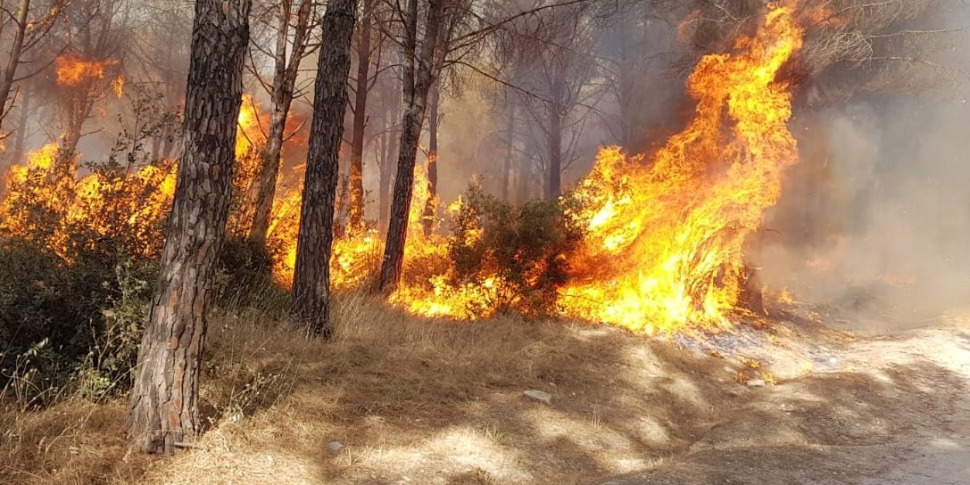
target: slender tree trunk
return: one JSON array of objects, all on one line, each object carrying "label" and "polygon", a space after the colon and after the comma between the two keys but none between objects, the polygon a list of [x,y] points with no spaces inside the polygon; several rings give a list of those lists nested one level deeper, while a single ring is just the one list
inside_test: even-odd
[{"label": "slender tree trunk", "polygon": [[270,226],[287,120],[293,100],[296,80],[307,43],[312,0],[303,0],[298,11],[289,60],[287,61],[287,48],[290,43],[289,34],[291,8],[293,0],[287,0],[280,3],[280,21],[275,62],[275,70],[272,97],[273,110],[265,149],[262,154],[262,159],[256,193],[252,223],[249,236],[250,241],[260,246],[265,246],[268,230]]},{"label": "slender tree trunk", "polygon": [[439,152],[438,141],[440,116],[439,115],[440,85],[436,81],[431,88],[428,110],[429,136],[429,151],[427,163],[427,173],[429,188],[429,196],[422,215],[422,224],[425,235],[430,237],[433,227],[437,203],[438,171],[438,156]]},{"label": "slender tree trunk", "polygon": [[29,113],[32,95],[32,91],[28,84],[21,89],[22,100],[19,109],[19,114],[13,148],[10,159],[11,163],[19,163],[23,160],[25,148],[27,126],[29,119]]},{"label": "slender tree trunk", "polygon": [[6,66],[0,79],[0,140],[5,136],[3,129],[3,123],[7,115],[12,108],[13,102],[9,99],[22,52],[27,24],[27,18],[30,6],[30,0],[20,0],[15,20],[16,27]]},{"label": "slender tree trunk", "polygon": [[[399,281],[402,272],[410,205],[413,192],[414,169],[420,135],[425,113],[429,91],[436,75],[434,68],[434,56],[443,15],[445,0],[429,0],[425,30],[420,56],[410,55],[411,59],[405,63],[405,99],[407,104],[402,121],[402,130],[399,149],[397,173],[384,254],[382,264],[379,291],[386,293],[392,291]],[[409,36],[416,36],[416,28]]]},{"label": "slender tree trunk", "polygon": [[503,172],[503,179],[502,200],[506,203],[510,203],[510,181],[512,169],[513,159],[515,119],[515,107],[511,100],[510,96],[507,105],[507,112],[506,135],[507,149]]},{"label": "slender tree trunk", "polygon": [[344,130],[344,117],[348,101],[347,84],[351,63],[350,49],[357,11],[357,0],[330,0],[323,20],[322,47],[320,53],[314,95],[314,110],[298,238],[291,313],[296,323],[306,328],[308,335],[329,337],[332,331],[329,322],[330,273],[329,266],[332,246],[334,209],[339,171],[339,152]]},{"label": "slender tree trunk", "polygon": [[66,157],[71,157],[76,151],[80,139],[83,126],[90,112],[88,100],[85,98],[76,100],[72,102],[71,111],[68,122],[61,140],[61,154]]},{"label": "slender tree trunk", "polygon": [[[382,231],[386,230],[389,220],[389,216],[391,185],[393,171],[393,167],[391,163],[392,158],[396,152],[396,142],[398,137],[391,133],[386,133],[384,136],[382,159],[379,184],[379,215],[378,220]],[[387,125],[386,129],[390,129],[392,127]]]},{"label": "slender tree trunk", "polygon": [[562,138],[562,116],[559,107],[553,103],[549,110],[550,121],[549,132],[549,159],[548,178],[546,188],[546,200],[556,200],[561,194]]},{"label": "slender tree trunk", "polygon": [[128,439],[135,449],[150,453],[169,453],[196,439],[200,431],[198,411],[198,385],[206,328],[206,320],[217,257],[223,243],[230,202],[234,148],[242,91],[242,69],[249,38],[248,18],[252,0],[196,0],[190,67],[186,96],[183,149],[168,235],[163,250],[160,274],[151,306],[149,319],[139,350],[136,379],[131,395],[126,431]]},{"label": "slender tree trunk", "polygon": [[364,0],[358,43],[358,63],[354,109],[349,182],[350,186],[350,202],[348,222],[348,233],[357,234],[363,230],[365,206],[363,180],[363,155],[367,114],[367,104],[369,92],[370,61],[371,49],[371,31],[373,0]]}]

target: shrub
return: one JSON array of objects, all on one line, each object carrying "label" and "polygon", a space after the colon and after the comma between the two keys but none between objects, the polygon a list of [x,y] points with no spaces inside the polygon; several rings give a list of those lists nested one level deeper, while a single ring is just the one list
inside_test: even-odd
[{"label": "shrub", "polygon": [[69,264],[44,245],[18,238],[2,238],[0,242],[0,266],[6,269],[0,273],[0,340],[5,343],[0,353],[0,383],[8,392],[13,384],[23,389],[16,395],[22,404],[45,405],[62,392],[72,391],[79,385],[75,379],[83,370],[87,379],[104,378],[111,386],[93,385],[88,395],[101,395],[110,390],[125,390],[127,383],[120,379],[129,368],[141,332],[140,321],[131,314],[148,300],[149,282],[154,278],[154,265],[121,263],[98,254],[80,254]]},{"label": "shrub", "polygon": [[451,285],[458,286],[469,283],[488,286],[499,285],[495,302],[488,302],[499,311],[518,311],[526,315],[539,316],[554,314],[558,289],[568,281],[569,271],[567,256],[581,240],[582,232],[564,214],[563,208],[558,202],[531,201],[518,208],[504,203],[472,186],[454,215],[453,228],[448,246],[452,267],[449,277]]}]

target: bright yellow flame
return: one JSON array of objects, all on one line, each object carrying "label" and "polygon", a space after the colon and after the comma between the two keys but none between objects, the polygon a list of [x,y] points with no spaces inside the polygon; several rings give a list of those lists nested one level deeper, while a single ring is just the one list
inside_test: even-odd
[{"label": "bright yellow flame", "polygon": [[156,166],[145,166],[131,173],[97,172],[76,180],[77,156],[65,157],[55,142],[27,156],[27,163],[13,167],[9,178],[7,195],[0,205],[0,228],[10,233],[33,239],[39,239],[63,259],[71,262],[78,249],[92,250],[105,239],[122,244],[131,256],[148,258],[156,255],[163,237],[162,228],[174,195],[176,171],[174,163],[169,162]]},{"label": "bright yellow flame", "polygon": [[[642,332],[674,331],[693,323],[713,328],[728,326],[727,312],[736,307],[744,278],[744,242],[761,225],[764,212],[778,201],[784,169],[797,162],[796,142],[786,126],[791,114],[791,96],[787,86],[775,80],[783,64],[801,47],[803,31],[792,18],[794,7],[772,6],[755,35],[738,39],[734,53],[704,56],[688,80],[688,91],[697,102],[695,118],[647,163],[644,156],[628,157],[615,147],[602,149],[590,174],[570,196],[581,209],[566,215],[586,231],[581,246],[568,257],[572,278],[559,294],[557,305],[563,315],[611,323]],[[504,295],[510,286],[498,276],[486,277],[476,284],[449,279],[448,242],[444,237],[423,234],[421,216],[430,194],[424,169],[416,170],[405,256],[405,276],[390,300],[414,314],[468,319],[491,316],[497,309],[496,301],[514,302],[523,295]],[[49,193],[43,194],[51,208],[66,206],[62,221],[65,226],[84,224],[99,227],[94,217],[114,210],[98,200],[107,192],[122,190],[114,182],[93,175],[73,183],[74,162],[57,161],[56,147],[44,149],[26,165],[11,171],[12,186],[39,171],[54,182]],[[332,282],[335,289],[358,287],[377,271],[384,242],[374,231],[337,239],[333,245]],[[282,285],[291,283],[295,260],[301,191],[279,191],[274,206],[268,244],[276,251],[275,276]],[[235,184],[244,194],[251,187],[259,166],[258,148],[266,143],[259,106],[247,95],[240,110]],[[139,206],[136,195],[127,193],[128,224],[157,221],[174,191],[174,173],[148,167],[133,176],[139,186],[163,187],[155,200]],[[79,78],[103,76],[103,71],[84,67]],[[469,230],[465,235],[468,244],[483,234]],[[458,212],[464,203],[459,199],[448,210]],[[54,236],[51,245],[67,244]],[[65,74],[65,83],[76,78]]]},{"label": "bright yellow flame", "polygon": [[764,211],[778,201],[784,169],[797,162],[796,143],[786,125],[791,115],[791,97],[786,86],[774,82],[779,69],[801,45],[803,33],[787,7],[773,7],[754,37],[742,37],[735,45],[739,54],[717,54],[704,57],[688,80],[689,93],[697,100],[696,117],[684,131],[672,138],[647,167],[639,157],[627,158],[616,147],[602,150],[593,171],[574,195],[593,211],[573,215],[585,223],[588,232],[574,266],[577,275],[562,292],[561,303],[564,314],[613,323],[647,333],[676,330],[691,322],[719,328],[728,325],[725,313],[736,306],[743,281],[744,241],[761,224]]},{"label": "bright yellow flame", "polygon": [[125,84],[125,78],[119,75],[112,80],[111,86],[114,93],[117,98],[122,98],[124,94]]},{"label": "bright yellow flame", "polygon": [[246,157],[248,152],[253,149],[259,149],[265,145],[266,141],[266,137],[263,125],[268,122],[268,117],[264,112],[262,114],[260,105],[256,102],[251,94],[245,93],[243,97],[238,118],[238,130],[235,150],[237,161]]},{"label": "bright yellow flame", "polygon": [[[726,312],[735,308],[743,282],[743,245],[748,235],[759,228],[764,211],[778,201],[783,170],[797,161],[796,143],[786,125],[791,113],[791,98],[786,86],[775,81],[779,69],[801,45],[803,31],[792,18],[793,8],[771,6],[755,37],[742,37],[735,46],[737,54],[715,54],[703,58],[688,81],[688,90],[698,103],[693,121],[647,164],[643,157],[627,157],[617,148],[602,149],[592,171],[572,196],[583,210],[567,214],[587,232],[578,253],[568,255],[572,273],[571,282],[561,289],[558,305],[563,315],[612,323],[648,333],[677,330],[691,323],[715,327],[727,326]],[[440,273],[419,284],[403,284],[391,300],[420,315],[477,318],[491,315],[504,284],[498,277],[486,278],[481,285],[454,283]],[[466,237],[481,236],[471,231]]]}]

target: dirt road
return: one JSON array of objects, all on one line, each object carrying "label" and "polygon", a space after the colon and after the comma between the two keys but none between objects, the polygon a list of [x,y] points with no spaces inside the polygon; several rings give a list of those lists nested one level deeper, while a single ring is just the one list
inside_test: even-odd
[{"label": "dirt road", "polygon": [[652,469],[599,481],[597,485],[695,484],[789,484],[940,485],[970,484],[970,347],[970,317],[950,315],[933,321],[919,330],[895,331],[856,329],[850,342],[806,350],[818,363],[809,376],[779,380],[778,385],[764,389],[736,413],[714,427],[684,455],[675,457]]}]

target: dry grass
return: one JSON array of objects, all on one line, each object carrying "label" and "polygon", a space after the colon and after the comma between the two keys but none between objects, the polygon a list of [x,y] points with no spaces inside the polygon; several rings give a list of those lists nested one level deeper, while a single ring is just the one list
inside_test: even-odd
[{"label": "dry grass", "polygon": [[[72,401],[37,413],[1,412],[0,483],[80,483],[251,484],[277,483],[392,484],[587,483],[600,477],[653,468],[672,468],[687,451],[699,457],[720,449],[743,450],[756,443],[815,452],[823,447],[883,440],[900,426],[891,415],[917,416],[925,407],[926,395],[909,408],[896,403],[913,388],[913,377],[894,376],[890,385],[859,374],[780,374],[779,386],[762,390],[749,389],[733,381],[741,367],[736,359],[684,350],[672,342],[632,335],[619,329],[564,322],[530,322],[508,316],[474,324],[410,318],[368,297],[353,295],[341,298],[336,312],[335,337],[331,342],[308,341],[280,320],[255,311],[224,312],[211,322],[201,405],[208,429],[196,448],[173,457],[152,458],[126,453],[121,434],[125,411],[123,401],[98,405]],[[776,345],[783,360],[798,353],[773,341],[794,343],[799,336],[778,333],[753,342],[762,349]],[[552,405],[537,404],[521,397],[528,388],[552,393]],[[326,451],[331,440],[346,445],[337,455]]]},{"label": "dry grass", "polygon": [[[729,380],[718,359],[688,357],[670,344],[644,339],[618,329],[559,322],[527,322],[510,316],[479,323],[416,320],[365,296],[351,295],[339,300],[335,321],[336,337],[330,342],[308,341],[281,321],[253,311],[226,312],[211,321],[201,409],[209,428],[196,449],[173,458],[151,460],[126,453],[121,436],[125,410],[123,401],[99,405],[74,402],[36,413],[4,412],[0,418],[4,430],[0,479],[21,483],[320,483],[389,483],[408,479],[415,483],[503,483],[528,481],[559,474],[569,483],[644,466],[690,444],[695,428],[711,420],[715,376]],[[521,396],[527,389],[545,390],[555,396],[552,407],[530,402]],[[328,441],[342,442],[347,447],[335,457],[325,452]]]}]

